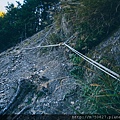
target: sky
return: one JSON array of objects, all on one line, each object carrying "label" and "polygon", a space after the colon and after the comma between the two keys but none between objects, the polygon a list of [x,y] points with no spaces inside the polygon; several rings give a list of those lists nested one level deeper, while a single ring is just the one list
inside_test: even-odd
[{"label": "sky", "polygon": [[0,0],[0,11],[5,12],[6,12],[6,10],[5,6],[9,5],[6,3],[10,2],[8,3],[14,3],[12,4],[17,5],[16,1],[20,1],[18,2],[23,3],[23,0]]}]

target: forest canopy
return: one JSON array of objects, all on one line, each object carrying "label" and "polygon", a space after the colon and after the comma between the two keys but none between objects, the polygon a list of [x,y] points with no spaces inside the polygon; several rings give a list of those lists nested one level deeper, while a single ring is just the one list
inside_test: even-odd
[{"label": "forest canopy", "polygon": [[10,4],[8,3],[7,7],[6,5],[6,10],[7,10],[6,14],[1,13],[0,20],[0,52],[1,52],[10,47],[31,36],[41,30],[46,26],[52,22],[53,18],[49,11],[50,10],[54,10],[54,5],[55,7],[58,2],[58,0],[24,0],[23,4],[19,3],[21,2],[16,1],[17,3],[17,7],[14,6],[14,4]]}]

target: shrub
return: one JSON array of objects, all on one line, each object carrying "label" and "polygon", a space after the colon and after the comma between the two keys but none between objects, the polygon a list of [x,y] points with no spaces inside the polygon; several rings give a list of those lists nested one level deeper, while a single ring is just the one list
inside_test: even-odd
[{"label": "shrub", "polygon": [[73,28],[73,33],[77,31],[79,34],[76,46],[77,50],[86,52],[90,49],[95,46],[99,43],[113,31],[119,27],[120,25],[119,20],[120,22],[120,1],[118,0],[79,0],[70,0],[72,1],[63,2],[61,6],[62,6],[63,9],[62,12],[66,17],[66,21],[68,22],[69,26],[72,26]]}]

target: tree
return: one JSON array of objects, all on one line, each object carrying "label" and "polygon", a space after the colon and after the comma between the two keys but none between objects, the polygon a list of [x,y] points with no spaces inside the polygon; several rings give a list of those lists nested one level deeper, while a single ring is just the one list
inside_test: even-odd
[{"label": "tree", "polygon": [[0,18],[0,38],[0,51],[7,49],[9,47],[14,45],[24,39],[31,36],[37,32],[41,30],[46,26],[52,22],[53,21],[48,18],[50,17],[48,12],[50,7],[57,3],[57,0],[24,0],[23,5],[19,2],[17,0],[17,7],[14,6],[14,4],[9,4],[8,2],[8,6],[6,6],[7,13],[5,14],[3,18]]}]

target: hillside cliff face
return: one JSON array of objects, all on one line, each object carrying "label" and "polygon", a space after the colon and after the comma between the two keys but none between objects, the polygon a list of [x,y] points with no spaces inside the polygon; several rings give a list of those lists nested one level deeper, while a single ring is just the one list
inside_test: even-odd
[{"label": "hillside cliff face", "polygon": [[[14,47],[0,54],[0,97],[1,95],[0,102],[0,113],[3,114],[23,114],[21,113],[28,114],[76,114],[76,111],[70,108],[74,106],[76,110],[80,110],[82,106],[80,104],[84,99],[79,96],[81,93],[81,86],[76,83],[75,79],[71,76],[70,72],[73,67],[73,63],[70,60],[68,56],[70,56],[71,52],[67,50],[64,46],[45,48],[34,48],[40,45],[44,45],[51,44],[50,35],[56,32],[54,25],[48,27],[44,30],[27,39]],[[116,32],[109,38],[97,46],[94,50],[89,52],[87,56],[91,57],[93,59],[98,61],[106,66],[106,65],[111,69],[120,74],[120,29]],[[96,69],[96,74],[92,74],[86,70],[84,73],[86,77],[85,77],[87,81],[91,80],[101,72]],[[89,66],[92,70],[92,67],[86,63],[86,66]],[[23,49],[25,48],[32,48],[30,49]],[[66,50],[68,54],[66,57]],[[106,57],[106,60],[103,59]]]},{"label": "hillside cliff face", "polygon": [[65,98],[68,93],[72,90],[76,90],[75,80],[72,77],[69,72],[72,66],[72,63],[68,60],[64,54],[64,52],[65,48],[61,46],[60,47],[46,48],[35,48],[28,50],[24,50],[24,48],[31,48],[40,45],[50,44],[49,37],[54,31],[53,27],[49,27],[24,41],[8,50],[0,54],[0,92],[1,99],[0,100],[0,108],[1,114],[7,114],[18,113],[23,109],[27,107],[30,107],[28,111],[25,110],[25,113],[35,114],[52,113],[50,114],[57,113],[73,113],[73,111],[69,109],[68,111],[68,107],[65,104]]},{"label": "hillside cliff face", "polygon": [[[120,74],[120,29],[119,29],[110,36],[102,42],[97,46],[93,49],[95,50],[90,51],[88,54],[89,57],[105,66],[115,72],[119,74]],[[96,69],[99,74],[100,74],[100,71],[95,68],[95,71]],[[96,74],[95,75],[96,77]]]}]

